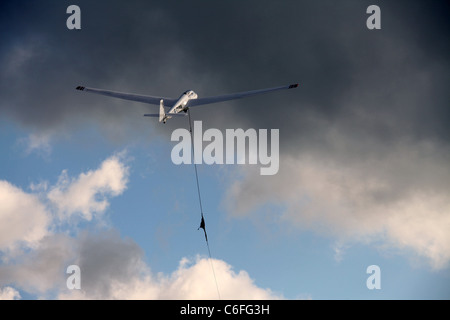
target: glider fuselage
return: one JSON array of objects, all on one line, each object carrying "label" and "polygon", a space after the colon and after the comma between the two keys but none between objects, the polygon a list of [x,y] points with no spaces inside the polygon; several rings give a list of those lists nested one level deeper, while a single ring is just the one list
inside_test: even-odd
[{"label": "glider fuselage", "polygon": [[178,113],[184,111],[185,111],[186,106],[191,99],[197,99],[198,95],[193,91],[191,90],[187,90],[189,91],[184,92],[177,101],[171,108],[167,113],[168,114]]}]

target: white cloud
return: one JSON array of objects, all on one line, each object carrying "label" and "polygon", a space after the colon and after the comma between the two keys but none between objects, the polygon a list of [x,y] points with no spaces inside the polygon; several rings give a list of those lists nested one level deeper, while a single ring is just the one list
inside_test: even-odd
[{"label": "white cloud", "polygon": [[50,234],[50,229],[55,222],[56,212],[61,222],[68,218],[75,213],[80,213],[83,219],[92,220],[93,214],[105,212],[109,204],[109,198],[122,194],[126,187],[128,180],[128,167],[121,161],[120,156],[112,156],[104,161],[99,169],[82,173],[76,178],[70,178],[66,170],[62,173],[57,184],[48,190],[48,183],[31,184],[32,193],[28,193],[6,181],[0,179],[0,250],[11,250],[19,246],[31,247],[36,245],[41,239]]},{"label": "white cloud", "polygon": [[3,287],[5,288],[0,288],[0,300],[12,300],[21,299],[20,293],[15,289],[11,287]]},{"label": "white cloud", "polygon": [[[97,279],[90,283],[89,288],[71,292],[65,291],[59,295],[59,299],[118,299],[123,300],[128,299],[169,300],[173,299],[180,300],[199,300],[218,299],[219,297],[211,267],[211,262],[214,267],[221,299],[245,300],[262,299],[282,299],[282,295],[276,294],[269,289],[260,288],[256,285],[247,272],[242,270],[236,273],[229,264],[222,260],[214,259],[210,261],[206,258],[197,257],[194,262],[184,258],[180,262],[178,269],[169,275],[160,273],[155,275],[150,272],[148,267],[139,260],[136,272],[127,278],[119,279],[119,277],[110,276]],[[108,283],[109,291],[99,291],[106,279]]]},{"label": "white cloud", "polygon": [[128,180],[128,167],[121,162],[119,156],[112,156],[104,161],[98,170],[81,173],[76,179],[71,179],[68,175],[65,169],[60,176],[57,184],[48,192],[48,198],[57,209],[60,218],[68,218],[76,213],[80,213],[84,219],[91,220],[94,213],[101,213],[105,211],[109,205],[108,197],[113,197],[122,194],[126,187]]},{"label": "white cloud", "polygon": [[[120,155],[110,157],[103,162],[99,169],[82,173],[76,178],[70,178],[65,170],[56,185],[50,188],[47,181],[30,185],[30,194],[6,181],[0,180],[0,257],[2,264],[0,268],[0,286],[7,286],[13,284],[28,292],[43,294],[48,294],[48,290],[59,290],[61,286],[65,287],[64,271],[68,261],[73,257],[77,245],[72,239],[63,233],[73,231],[69,229],[72,225],[64,224],[73,213],[80,212],[83,219],[91,220],[94,213],[102,213],[109,205],[109,199],[122,193],[126,187],[128,176],[128,169],[121,160]],[[62,234],[55,233],[55,229],[62,230]],[[11,289],[3,293],[11,295]]]},{"label": "white cloud", "polygon": [[[36,295],[40,298],[85,299],[217,299],[218,295],[211,267],[212,261],[222,299],[272,299],[281,297],[268,290],[258,287],[246,271],[235,272],[232,267],[224,261],[216,259],[210,260],[198,257],[194,260],[182,259],[177,269],[170,274],[154,273],[144,261],[143,251],[132,239],[122,239],[116,231],[106,231],[95,233],[82,232],[74,236],[70,236],[72,224],[63,223],[75,213],[80,213],[82,218],[89,220],[96,214],[104,212],[109,204],[109,198],[121,194],[126,188],[128,180],[128,168],[121,160],[120,156],[112,156],[104,161],[98,169],[87,171],[72,179],[64,170],[55,186],[51,186],[46,182],[30,185],[31,193],[27,193],[5,181],[0,181],[0,249],[3,253],[0,268],[0,296],[4,298],[21,298],[17,289]],[[64,272],[70,264],[79,264],[81,271],[81,290],[70,290],[65,286],[68,275]],[[62,233],[55,233],[55,224]]]},{"label": "white cloud", "polygon": [[212,270],[212,266],[216,275],[218,290],[222,299],[234,299],[238,300],[249,299],[279,299],[283,297],[276,294],[269,289],[264,289],[257,286],[246,271],[242,270],[238,272],[234,271],[231,265],[222,260],[214,259],[210,261],[206,258],[198,258],[193,262],[186,259],[181,260],[179,267],[170,277],[161,278],[160,283],[162,284],[159,298],[166,299],[218,299],[218,294]]},{"label": "white cloud", "polygon": [[39,133],[34,133],[30,134],[27,138],[23,138],[18,141],[25,146],[25,153],[28,155],[35,152],[44,157],[50,156],[51,150],[51,144],[50,146],[51,134],[49,132]]},{"label": "white cloud", "polygon": [[213,264],[219,288],[221,299],[276,299],[282,297],[275,294],[269,289],[259,288],[245,271],[234,272],[230,265],[221,260],[216,259],[210,260],[199,257],[192,261],[183,257],[176,271],[170,274],[152,273],[150,268],[143,260],[143,253],[136,243],[129,239],[121,239],[117,233],[109,231],[98,236],[87,234],[80,238],[78,253],[81,272],[81,290],[65,290],[60,292],[58,298],[63,299],[218,299],[218,294],[211,266]]},{"label": "white cloud", "polygon": [[[330,157],[320,153],[299,154],[298,157],[284,155],[279,174],[272,177],[261,177],[252,169],[244,171],[242,179],[231,184],[225,201],[233,215],[247,215],[266,204],[280,204],[284,209],[281,217],[288,223],[299,228],[312,229],[329,236],[334,236],[337,242],[336,251],[336,259],[342,259],[342,250],[351,242],[373,243],[386,248],[396,248],[407,254],[412,252],[426,258],[434,269],[446,268],[450,260],[450,196],[450,173],[445,151],[438,146],[427,143],[403,144],[388,153],[361,157],[358,162],[342,154]],[[339,136],[334,134],[333,139],[339,140]]]},{"label": "white cloud", "polygon": [[[56,234],[45,237],[34,250],[22,253],[22,255],[0,266],[0,286],[13,286],[42,298],[73,299],[217,299],[218,295],[211,267],[211,262],[214,267],[220,293],[221,299],[279,299],[284,297],[271,291],[257,286],[246,271],[234,271],[232,266],[221,260],[198,257],[193,260],[183,258],[175,271],[169,274],[153,273],[150,266],[144,262],[144,254],[140,247],[131,239],[123,238],[114,230],[95,233],[82,232],[76,238],[61,234]],[[70,275],[65,273],[68,266],[74,264],[80,266],[81,290],[69,290],[65,283]],[[9,289],[3,294],[10,296],[14,292]]]},{"label": "white cloud", "polygon": [[0,250],[11,249],[19,243],[25,244],[27,246],[33,246],[47,234],[47,230],[51,221],[51,217],[49,213],[36,195],[30,194],[23,191],[19,188],[6,181],[0,180]]},{"label": "white cloud", "polygon": [[386,229],[388,240],[398,247],[404,249],[413,248],[421,255],[429,258],[433,268],[440,269],[447,266],[450,259],[450,236],[448,230],[450,230],[450,201],[448,195],[430,194],[418,194],[411,198],[399,203],[385,214],[387,228]]}]

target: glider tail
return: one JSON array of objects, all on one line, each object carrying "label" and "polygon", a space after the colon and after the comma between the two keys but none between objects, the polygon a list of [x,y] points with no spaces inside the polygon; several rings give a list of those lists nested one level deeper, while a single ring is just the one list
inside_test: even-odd
[{"label": "glider tail", "polygon": [[165,123],[165,117],[166,117],[164,109],[164,102],[162,98],[160,101],[159,121],[160,122],[164,121]]},{"label": "glider tail", "polygon": [[151,117],[155,117],[159,118],[159,122],[163,122],[165,123],[168,117],[166,115],[164,108],[164,102],[162,98],[160,101],[160,107],[159,114],[144,114],[144,116]]}]

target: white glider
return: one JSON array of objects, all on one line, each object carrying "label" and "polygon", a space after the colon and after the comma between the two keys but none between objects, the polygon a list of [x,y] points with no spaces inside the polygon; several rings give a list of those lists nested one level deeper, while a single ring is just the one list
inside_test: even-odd
[{"label": "white glider", "polygon": [[[166,121],[174,116],[185,116],[188,108],[242,98],[259,94],[275,91],[287,89],[297,88],[299,84],[292,84],[290,85],[277,87],[243,92],[229,94],[202,98],[198,98],[198,96],[194,91],[190,90],[186,91],[177,99],[163,97],[142,95],[118,92],[81,86],[76,87],[77,90],[89,92],[113,97],[128,100],[151,104],[158,105],[160,106],[159,114],[144,114],[144,116],[153,117],[158,117],[160,122],[166,123]],[[165,108],[165,104],[170,106],[170,108],[166,113]]]}]

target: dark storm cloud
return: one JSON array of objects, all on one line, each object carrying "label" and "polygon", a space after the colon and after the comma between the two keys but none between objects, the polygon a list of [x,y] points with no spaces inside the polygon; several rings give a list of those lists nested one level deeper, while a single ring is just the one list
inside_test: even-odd
[{"label": "dark storm cloud", "polygon": [[[282,128],[284,141],[297,141],[300,136],[320,135],[320,127],[316,132],[317,118],[327,125],[343,118],[355,117],[355,110],[367,110],[372,120],[368,129],[381,138],[390,138],[405,134],[438,137],[445,140],[449,138],[448,122],[450,117],[447,105],[449,96],[445,84],[449,82],[448,41],[448,23],[445,17],[449,7],[444,1],[428,5],[423,1],[377,1],[382,11],[382,30],[370,31],[365,27],[367,1],[238,1],[214,3],[201,1],[135,1],[124,3],[120,1],[77,1],[82,11],[82,31],[69,31],[65,26],[67,2],[42,1],[33,3],[20,1],[4,5],[2,9],[2,48],[0,52],[1,74],[1,113],[36,128],[60,127],[70,122],[94,118],[103,123],[140,115],[142,105],[79,94],[72,89],[79,84],[141,93],[176,96],[188,87],[203,95],[208,95],[273,86],[300,81],[301,87],[295,92],[278,93],[221,106],[239,109],[238,114],[248,126]],[[207,110],[203,119],[210,119],[218,127],[217,108]],[[345,125],[367,129],[358,117]],[[384,122],[385,117],[397,120],[393,127]]]},{"label": "dark storm cloud", "polygon": [[43,1],[38,3],[20,2],[14,5],[9,5],[2,11],[5,17],[2,21],[2,44],[0,52],[0,62],[3,70],[0,77],[1,99],[0,108],[2,116],[11,117],[23,124],[39,130],[59,129],[71,123],[81,124],[93,120],[103,124],[129,118],[130,112],[141,121],[142,105],[101,99],[91,96],[87,97],[74,90],[79,84],[146,93],[152,89],[154,94],[169,95],[181,92],[175,83],[182,83],[182,88],[186,88],[183,81],[175,80],[178,76],[173,70],[181,66],[183,58],[182,52],[170,38],[170,26],[160,10],[153,10],[152,6],[136,3],[124,7],[122,2],[77,2],[82,9],[82,31],[69,31],[66,27],[66,10],[68,3],[48,1]]},{"label": "dark storm cloud", "polygon": [[209,91],[235,90],[268,86],[286,82],[300,81],[301,87],[297,92],[281,93],[238,102],[240,114],[251,121],[250,125],[283,128],[284,137],[312,132],[307,115],[317,116],[328,121],[334,121],[338,117],[354,116],[355,109],[369,110],[371,116],[381,119],[389,117],[399,120],[394,128],[389,128],[382,122],[373,127],[374,134],[386,135],[386,129],[393,130],[392,135],[406,134],[433,135],[449,138],[448,126],[449,114],[447,106],[449,95],[446,88],[449,78],[449,66],[446,47],[448,25],[442,13],[449,10],[444,1],[437,5],[427,5],[422,1],[417,2],[383,1],[377,2],[382,11],[382,31],[369,31],[366,27],[366,9],[371,3],[363,1],[317,1],[253,2],[245,1],[238,3],[226,3],[212,7],[201,5],[197,2],[188,2],[169,12],[172,21],[183,21],[183,12],[189,12],[190,18],[182,24],[180,41],[195,59],[191,62],[200,73],[213,72],[219,74],[227,88],[208,87]]},{"label": "dark storm cloud", "polygon": [[[15,2],[4,6],[2,12],[0,62],[3,71],[0,77],[1,114],[38,130],[48,131],[71,128],[94,122],[109,129],[109,134],[123,131],[129,137],[151,126],[168,133],[181,123],[176,120],[164,127],[141,116],[144,111],[157,109],[151,106],[82,93],[73,89],[78,85],[82,85],[122,91],[177,97],[184,90],[192,88],[201,96],[248,90],[300,82],[300,88],[193,110],[194,118],[204,120],[204,127],[231,128],[243,127],[264,128],[280,128],[280,152],[295,155],[301,150],[345,162],[386,155],[402,141],[433,141],[446,148],[450,140],[449,73],[447,14],[449,6],[445,1],[428,4],[423,1],[380,1],[382,30],[367,30],[366,25],[368,1],[323,1],[234,1],[228,2],[180,1],[135,1],[124,3],[120,1],[78,1],[82,18],[81,31],[70,31],[65,27],[67,2]],[[330,138],[339,135],[339,143]]]}]

